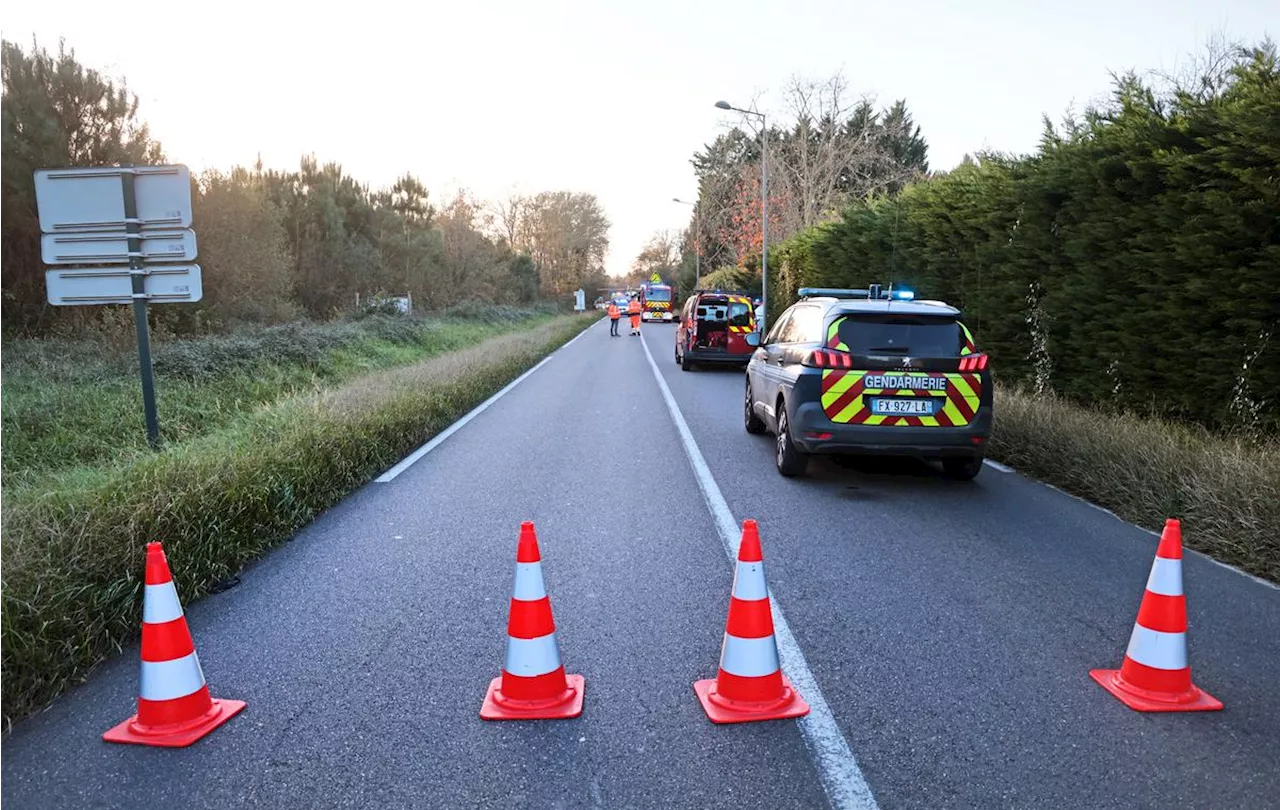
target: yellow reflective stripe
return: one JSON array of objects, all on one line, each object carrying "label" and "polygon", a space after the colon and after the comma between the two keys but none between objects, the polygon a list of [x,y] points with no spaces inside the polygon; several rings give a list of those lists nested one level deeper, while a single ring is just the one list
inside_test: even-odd
[{"label": "yellow reflective stripe", "polygon": [[833,321],[828,330],[827,339],[828,344],[834,338],[835,338],[838,332],[838,326],[843,319],[838,319]]},{"label": "yellow reflective stripe", "polygon": [[853,417],[863,409],[863,395],[859,395],[839,413],[831,419],[833,422],[844,423],[851,421]]},{"label": "yellow reflective stripe", "polygon": [[884,422],[888,415],[871,415],[866,419],[865,424],[872,425],[878,425]]},{"label": "yellow reflective stripe", "polygon": [[966,400],[975,399],[977,394],[964,378],[962,375],[958,375],[948,374],[947,377],[951,385],[955,386],[956,389]]},{"label": "yellow reflective stripe", "polygon": [[[823,406],[833,404],[837,399],[851,388],[860,379],[862,375],[855,373],[846,373],[832,385],[830,389],[822,394]],[[838,371],[830,370],[825,370],[822,375],[824,379],[833,374],[839,373]]]}]

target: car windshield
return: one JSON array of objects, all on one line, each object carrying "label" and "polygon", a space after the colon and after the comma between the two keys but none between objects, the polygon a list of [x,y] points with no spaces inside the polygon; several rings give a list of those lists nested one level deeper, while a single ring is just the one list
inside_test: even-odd
[{"label": "car windshield", "polygon": [[882,354],[929,357],[958,357],[963,338],[954,317],[942,316],[885,314],[881,315],[857,315],[847,316],[840,320],[837,328],[840,339],[847,347],[847,351],[856,355],[873,355]]},{"label": "car windshield", "polygon": [[646,293],[646,297],[648,301],[665,302],[671,300],[671,293],[670,288],[660,287],[649,288]]}]

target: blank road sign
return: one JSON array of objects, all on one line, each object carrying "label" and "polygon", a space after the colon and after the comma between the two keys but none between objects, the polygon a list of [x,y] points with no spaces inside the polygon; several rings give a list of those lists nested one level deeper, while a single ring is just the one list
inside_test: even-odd
[{"label": "blank road sign", "polygon": [[115,167],[91,168],[42,169],[35,172],[35,184],[41,230],[45,233],[96,231],[124,231],[126,226],[121,176],[128,171],[133,173],[138,218],[142,229],[182,229],[191,226],[192,214],[190,174],[186,165],[140,166],[129,169]]},{"label": "blank road sign", "polygon": [[[46,270],[46,284],[49,304],[61,306],[130,303],[133,299],[131,275],[128,267],[99,267],[95,268],[55,269]],[[151,267],[144,279],[144,289],[149,303],[196,302],[202,298],[202,283],[200,267],[194,264]]]},{"label": "blank road sign", "polygon": [[[46,234],[42,236],[42,259],[47,264],[128,263],[128,235],[125,231],[109,232],[94,232]],[[192,229],[143,231],[139,234],[143,262],[191,262],[197,257],[196,235]]]}]

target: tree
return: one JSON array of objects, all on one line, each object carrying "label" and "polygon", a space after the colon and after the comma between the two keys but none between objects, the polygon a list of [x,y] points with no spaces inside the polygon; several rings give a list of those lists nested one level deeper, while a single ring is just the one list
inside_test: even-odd
[{"label": "tree", "polygon": [[681,260],[680,249],[680,235],[664,230],[656,232],[651,236],[633,262],[631,273],[626,277],[630,283],[638,283],[647,281],[656,273],[666,280],[671,281]]},{"label": "tree", "polygon": [[9,328],[38,329],[47,317],[42,263],[40,257],[40,231],[35,201],[33,172],[38,168],[162,163],[161,146],[150,138],[146,125],[137,118],[138,102],[122,80],[117,82],[81,65],[61,41],[55,57],[34,42],[29,53],[10,41],[0,43],[3,95],[0,105],[3,157],[0,169],[4,215],[0,233],[0,261],[3,265],[3,313]]}]

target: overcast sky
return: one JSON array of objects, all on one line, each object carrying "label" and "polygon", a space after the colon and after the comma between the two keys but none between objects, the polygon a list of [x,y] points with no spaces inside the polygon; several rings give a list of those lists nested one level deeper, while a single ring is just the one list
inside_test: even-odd
[{"label": "overcast sky", "polygon": [[685,226],[690,211],[670,200],[697,194],[689,157],[738,118],[712,108],[718,98],[743,106],[759,95],[764,111],[781,110],[780,91],[792,75],[820,78],[842,71],[855,94],[873,94],[884,106],[903,97],[928,143],[931,168],[951,168],[966,154],[987,148],[1020,153],[1035,150],[1044,112],[1054,119],[1109,92],[1109,71],[1175,69],[1216,33],[1250,42],[1280,34],[1280,3],[1272,0],[1074,0],[1070,2],[758,2],[754,0],[470,0],[395,4],[377,1],[322,4],[58,2],[7,3],[0,25],[6,38],[28,46],[33,34],[51,51],[62,36],[85,64],[126,80],[141,99],[141,113],[171,160],[197,169],[251,164],[259,154],[270,168],[295,168],[304,152],[340,162],[354,177],[379,187],[408,169],[423,179],[438,203],[462,187],[483,198],[556,188],[596,193],[613,224],[607,270],[623,273],[651,231]]}]

